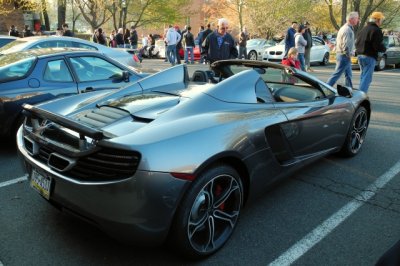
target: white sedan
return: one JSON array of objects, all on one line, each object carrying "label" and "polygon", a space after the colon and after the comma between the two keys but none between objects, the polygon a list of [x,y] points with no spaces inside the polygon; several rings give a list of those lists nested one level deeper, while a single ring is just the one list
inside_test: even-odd
[{"label": "white sedan", "polygon": [[135,67],[135,68],[140,67],[139,59],[132,49],[114,48],[108,47],[103,45],[78,38],[71,37],[53,36],[34,36],[32,37],[20,38],[0,48],[0,54],[7,54],[13,52],[23,51],[32,49],[45,48],[55,48],[70,47],[79,48],[98,51],[104,55],[117,61],[128,66]]},{"label": "white sedan", "polygon": [[[329,63],[329,57],[330,49],[321,38],[313,36],[313,45],[311,49],[310,60],[311,63],[318,63],[322,65],[325,65]],[[283,39],[278,45],[265,49],[263,56],[263,60],[267,61],[276,62],[281,62],[284,55],[285,43]]]},{"label": "white sedan", "polygon": [[[256,38],[258,39],[252,39],[248,40],[246,46],[247,54],[247,58],[251,60],[262,60],[263,53],[266,48],[276,45],[276,41],[259,38]],[[239,49],[238,45],[236,49]]]}]

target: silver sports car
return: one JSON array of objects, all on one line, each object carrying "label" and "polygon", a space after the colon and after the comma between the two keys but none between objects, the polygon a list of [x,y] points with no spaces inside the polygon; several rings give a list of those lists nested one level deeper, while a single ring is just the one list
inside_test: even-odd
[{"label": "silver sports car", "polygon": [[243,206],[265,190],[275,181],[328,154],[339,153],[345,156],[354,156],[359,152],[365,138],[372,108],[367,96],[363,92],[340,86],[336,89],[304,72],[274,63],[246,60],[217,61],[212,65],[213,71],[196,71],[190,78],[185,65],[178,65],[147,77],[130,86],[114,91],[97,91],[52,101],[35,106],[24,105],[26,119],[17,136],[18,147],[24,158],[31,186],[54,205],[93,223],[114,237],[143,245],[155,245],[171,240],[175,249],[187,256],[197,258],[213,254],[226,243],[237,225]]}]

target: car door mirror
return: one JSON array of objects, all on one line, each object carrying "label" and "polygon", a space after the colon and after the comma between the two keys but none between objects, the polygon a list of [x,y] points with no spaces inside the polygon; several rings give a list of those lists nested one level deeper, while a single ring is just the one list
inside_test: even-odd
[{"label": "car door mirror", "polygon": [[122,74],[122,80],[125,82],[129,82],[130,80],[130,75],[128,71],[123,71]]},{"label": "car door mirror", "polygon": [[337,91],[340,96],[350,98],[352,97],[352,88],[350,87],[345,86],[338,84],[337,87]]}]

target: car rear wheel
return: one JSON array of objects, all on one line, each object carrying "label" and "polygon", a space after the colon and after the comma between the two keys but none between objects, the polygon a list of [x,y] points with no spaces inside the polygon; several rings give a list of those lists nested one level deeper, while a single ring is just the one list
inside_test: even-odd
[{"label": "car rear wheel", "polygon": [[253,50],[249,52],[248,55],[248,59],[251,60],[257,60],[257,52]]},{"label": "car rear wheel", "polygon": [[351,125],[344,144],[341,149],[340,154],[347,157],[351,157],[357,155],[360,150],[364,141],[366,134],[369,122],[368,114],[366,109],[364,107],[360,106],[355,113],[352,120]]},{"label": "car rear wheel", "polygon": [[197,177],[189,189],[178,209],[170,236],[171,243],[174,248],[178,247],[178,251],[188,257],[196,259],[213,254],[225,244],[232,234],[238,221],[243,199],[243,189],[241,180],[237,172],[231,167],[227,165],[216,165]]},{"label": "car rear wheel", "polygon": [[329,53],[325,53],[325,54],[320,64],[321,65],[325,66],[326,65],[329,63]]},{"label": "car rear wheel", "polygon": [[377,66],[376,64],[375,70],[380,71],[384,70],[386,66],[386,58],[387,57],[383,56],[382,57],[378,59]]}]

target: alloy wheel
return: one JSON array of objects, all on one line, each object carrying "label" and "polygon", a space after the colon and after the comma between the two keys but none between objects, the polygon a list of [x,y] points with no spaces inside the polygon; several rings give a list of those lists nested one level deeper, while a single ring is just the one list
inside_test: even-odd
[{"label": "alloy wheel", "polygon": [[231,175],[222,174],[213,178],[201,189],[192,205],[188,221],[187,236],[191,246],[200,253],[205,253],[212,252],[220,247],[225,243],[232,233],[239,217],[242,200],[242,194],[241,187],[237,180]]},{"label": "alloy wheel", "polygon": [[351,133],[351,138],[350,145],[351,151],[355,154],[358,152],[362,145],[364,141],[367,130],[368,124],[368,117],[366,112],[365,109],[364,109],[357,113],[357,114],[353,122]]}]

